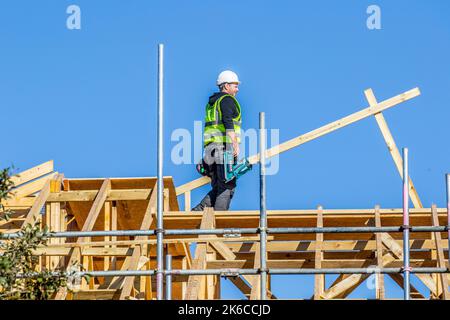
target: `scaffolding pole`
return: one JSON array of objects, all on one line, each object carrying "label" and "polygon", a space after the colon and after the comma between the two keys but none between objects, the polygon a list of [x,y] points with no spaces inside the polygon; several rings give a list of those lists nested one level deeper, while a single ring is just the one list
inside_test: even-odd
[{"label": "scaffolding pole", "polygon": [[260,277],[260,300],[267,300],[267,292],[266,288],[267,278],[266,254],[267,234],[267,224],[266,201],[266,191],[265,168],[265,162],[266,156],[265,152],[266,148],[265,116],[265,115],[264,111],[259,113],[260,141],[260,210],[260,269],[261,270]]},{"label": "scaffolding pole", "polygon": [[163,226],[163,78],[163,72],[164,74],[163,63],[164,48],[163,44],[159,44],[158,49],[158,123],[158,129],[157,146],[158,150],[157,155],[157,227],[156,231],[157,237],[157,276],[156,274],[157,282],[157,300],[162,300],[163,298],[163,254],[163,235],[164,231]]},{"label": "scaffolding pole", "polygon": [[171,274],[172,268],[172,256],[168,254],[166,256],[166,280],[166,300],[172,300],[172,272]]},{"label": "scaffolding pole", "polygon": [[404,265],[403,269],[404,273],[404,300],[410,300],[410,274],[411,270],[410,263],[409,238],[410,225],[409,224],[409,188],[408,157],[408,149],[403,147],[403,253]]}]

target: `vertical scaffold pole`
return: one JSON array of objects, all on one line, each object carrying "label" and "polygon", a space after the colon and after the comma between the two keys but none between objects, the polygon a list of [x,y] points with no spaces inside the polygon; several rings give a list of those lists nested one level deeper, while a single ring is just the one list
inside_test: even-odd
[{"label": "vertical scaffold pole", "polygon": [[157,299],[162,301],[163,297],[163,243],[163,166],[163,70],[163,60],[164,48],[163,44],[159,44],[158,49],[158,125],[157,150],[158,148],[157,157],[157,231],[157,269],[156,273],[157,283]]},{"label": "vertical scaffold pole", "polygon": [[[449,226],[450,226],[450,174],[446,174],[446,191],[447,209],[447,226]],[[449,254],[448,252],[449,267],[450,269],[450,228],[448,227],[448,242]]]},{"label": "vertical scaffold pole", "polygon": [[[170,273],[166,275],[166,300],[172,300],[172,276]],[[172,256],[168,254],[166,256],[166,269],[167,271],[171,271],[172,269]]]},{"label": "vertical scaffold pole", "polygon": [[404,265],[403,269],[404,273],[404,300],[410,300],[410,273],[411,269],[410,264],[409,239],[409,233],[410,229],[409,222],[409,184],[408,161],[408,149],[403,147],[403,253]]},{"label": "vertical scaffold pole", "polygon": [[261,269],[260,278],[261,283],[260,286],[261,291],[260,295],[262,301],[267,299],[267,292],[266,288],[267,278],[266,252],[267,232],[267,225],[266,202],[265,160],[266,156],[266,141],[265,118],[265,113],[260,111],[259,117],[260,137],[259,142],[260,140],[260,271]]}]

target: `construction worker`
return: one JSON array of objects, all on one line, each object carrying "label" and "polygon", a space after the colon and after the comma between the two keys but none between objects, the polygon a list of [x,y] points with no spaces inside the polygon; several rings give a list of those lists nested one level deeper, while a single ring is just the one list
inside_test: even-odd
[{"label": "construction worker", "polygon": [[203,165],[207,173],[211,178],[211,182],[212,190],[203,198],[199,204],[192,209],[194,211],[201,211],[206,207],[214,207],[214,210],[228,210],[236,187],[236,179],[226,182],[224,168],[224,150],[231,150],[236,160],[240,152],[239,148],[241,125],[241,108],[235,97],[239,90],[238,87],[240,83],[237,74],[229,70],[220,73],[216,83],[219,88],[219,92],[214,93],[209,99],[206,110],[204,133],[204,150]]}]

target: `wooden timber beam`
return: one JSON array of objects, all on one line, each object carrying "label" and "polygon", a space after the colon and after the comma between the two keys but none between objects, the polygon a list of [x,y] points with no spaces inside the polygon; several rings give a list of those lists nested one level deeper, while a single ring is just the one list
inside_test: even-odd
[{"label": "wooden timber beam", "polygon": [[[443,248],[441,244],[442,240],[441,233],[435,231],[434,236],[438,263],[438,267],[442,268],[446,268],[444,252]],[[440,279],[440,288],[442,291],[442,297],[445,301],[450,299],[449,288],[449,284],[447,274],[440,274],[436,276]],[[436,205],[432,204],[432,218],[433,226],[439,226],[439,222]]]},{"label": "wooden timber beam", "polygon": [[[389,274],[389,275],[394,281],[396,283],[404,290],[404,279],[402,274]],[[411,298],[414,299],[425,299],[425,298],[411,283],[410,286],[410,290]]]},{"label": "wooden timber beam", "polygon": [[[105,179],[102,184],[94,201],[86,219],[83,226],[81,231],[91,231],[93,228],[106,199],[107,192],[111,187],[111,183],[110,179]],[[73,248],[71,253],[67,265],[67,269],[71,268],[78,263],[80,263],[81,253],[79,248]],[[67,293],[67,288],[60,288],[57,293],[55,299],[58,300],[62,300],[66,299]],[[81,243],[87,240],[82,237],[77,238],[77,243]]]},{"label": "wooden timber beam", "polygon": [[[403,249],[401,245],[390,236],[388,234],[382,233],[381,234],[381,235],[384,247],[385,246],[390,250],[394,257],[398,259],[403,260]],[[430,291],[434,293],[438,293],[438,289],[435,284],[432,277],[428,274],[416,274],[416,277],[420,279],[430,290]]]},{"label": "wooden timber beam", "polygon": [[[388,149],[393,159],[401,178],[403,179],[403,160],[393,137],[385,119],[382,113],[380,112],[374,115],[377,123],[379,127],[384,139]],[[409,194],[415,208],[421,208],[423,207],[419,197],[416,189],[414,186],[412,179],[408,176],[409,182]],[[372,89],[366,89],[365,92],[365,96],[371,107],[375,107],[377,105],[377,101]]]},{"label": "wooden timber beam", "polygon": [[[269,158],[313,140],[356,122],[373,115],[377,114],[398,104],[404,102],[420,95],[420,92],[418,88],[413,89],[408,91],[387,100],[354,113],[348,116],[335,121],[307,133],[299,136],[267,150],[266,153],[266,158]],[[176,188],[176,194],[179,195],[209,183],[210,179],[209,177],[202,177],[180,186]],[[248,158],[250,163],[254,164],[259,162],[260,155],[256,154]]]},{"label": "wooden timber beam", "polygon": [[[324,257],[323,255],[323,251],[322,247],[323,243],[323,233],[317,233],[316,236],[315,259],[315,269],[322,269],[322,262]],[[325,274],[317,274],[313,277],[315,278],[314,285],[314,299],[316,300],[320,299],[320,295],[324,292],[325,288]],[[316,225],[319,229],[323,227],[323,210],[322,206],[318,206],[317,215],[317,221]]]},{"label": "wooden timber beam", "polygon": [[[103,206],[105,202],[107,194],[111,187],[110,179],[105,179],[95,198],[94,202],[91,208],[85,221],[81,231],[91,231],[93,228]],[[84,238],[79,238],[77,243],[84,242]]]},{"label": "wooden timber beam", "polygon": [[[319,298],[325,299],[329,299],[344,298],[347,296],[370,276],[370,274],[351,274],[353,275],[339,277],[332,286],[323,293]],[[377,257],[377,266],[379,263],[384,266],[396,260],[394,256],[390,254],[387,254],[382,257],[381,262]],[[373,219],[369,219],[366,224],[375,224],[377,220]],[[364,267],[368,267],[373,263],[368,259],[365,263]],[[377,212],[377,210],[374,211]]]},{"label": "wooden timber beam", "polygon": [[[260,283],[260,275],[250,275],[248,276],[252,279],[251,282],[252,287],[250,295],[250,300],[259,300],[261,299],[260,288],[261,288]],[[257,245],[258,248],[255,252],[254,258],[253,269],[259,269],[260,267],[260,257],[259,242]]]},{"label": "wooden timber beam", "polygon": [[[323,299],[330,299],[341,298],[345,297],[350,293],[356,288],[370,276],[369,274],[354,274],[344,279],[340,282],[329,288],[321,297]],[[402,247],[393,239],[389,235],[382,233],[381,236],[384,244],[391,252],[384,255],[382,261],[384,267],[391,267],[392,263],[397,259],[403,260],[403,256]],[[426,274],[416,274],[417,278],[418,278],[429,288],[431,292],[437,292],[437,288],[431,276]]]},{"label": "wooden timber beam", "polygon": [[[279,269],[288,268],[288,269],[295,268],[314,268],[314,261],[311,259],[272,259],[267,261],[267,266],[270,268],[275,268]],[[322,260],[322,268],[367,268],[371,266],[367,264],[367,259],[354,259],[350,260],[346,259],[334,259],[330,260]],[[207,261],[207,269],[220,269],[229,268],[233,269],[238,268],[250,268],[254,265],[248,260],[243,259],[239,260],[213,260]],[[415,268],[418,267],[430,267],[433,263],[427,259],[411,259],[411,266]],[[390,262],[385,267],[399,268],[403,265],[401,261],[396,260]],[[374,259],[374,267],[376,263]]]},{"label": "wooden timber beam", "polygon": [[[202,298],[200,293],[201,289],[204,285],[205,280],[203,275],[190,275],[189,278],[185,296],[185,300],[196,300]],[[192,265],[192,269],[197,270],[205,269],[206,267],[207,243],[197,242],[194,258]],[[200,229],[214,229],[214,212],[212,207],[206,207],[204,211],[202,222],[201,221]],[[198,238],[201,239],[212,237],[209,235],[202,235]]]},{"label": "wooden timber beam", "polygon": [[15,187],[19,187],[20,185],[28,182],[35,179],[47,174],[51,173],[54,169],[54,165],[53,160],[51,160],[44,163],[27,170],[21,172],[11,177],[11,181],[13,182]]},{"label": "wooden timber beam", "polygon": [[[320,298],[323,299],[329,299],[344,298],[348,295],[370,276],[370,274],[353,274],[346,277],[342,277],[338,278],[334,285],[333,285],[322,294]],[[386,254],[383,258],[383,266],[391,262],[395,261],[395,259],[391,254]],[[368,267],[374,263],[371,261],[366,261],[364,267]]]},{"label": "wooden timber beam", "polygon": [[[377,114],[376,113],[375,118],[380,129],[389,151],[393,159],[401,178],[403,179],[403,160],[398,149],[384,117],[381,112]],[[422,208],[423,206],[416,189],[411,178],[408,176],[409,186],[409,194],[412,202],[415,208]],[[370,105],[376,105],[377,101],[373,92],[370,88],[365,91],[366,98]],[[436,292],[440,292],[440,288],[437,288]],[[441,278],[443,279],[446,277],[441,274]],[[437,275],[434,275],[430,277],[437,277]]]},{"label": "wooden timber beam", "polygon": [[[231,277],[230,279],[241,291],[244,295],[248,295],[251,291],[251,285],[248,285],[253,283],[253,278],[249,275],[244,275],[236,277]],[[236,259],[236,256],[226,244],[222,242],[210,242],[211,247],[216,250],[218,254],[222,256],[226,261],[232,261]],[[270,299],[277,299],[275,295],[269,290],[268,290],[267,294]],[[242,277],[240,281],[236,279]],[[246,281],[241,281],[243,278]],[[241,289],[245,287],[244,291]],[[216,238],[216,236],[213,237]]]},{"label": "wooden timber beam", "polygon": [[[46,202],[56,202],[93,201],[98,193],[98,190],[84,190],[82,191],[64,191],[51,194]],[[107,192],[106,201],[143,200],[149,200],[152,189],[122,189],[120,190],[110,190]]]},{"label": "wooden timber beam", "polygon": [[[153,189],[150,198],[149,202],[147,206],[146,211],[141,223],[140,230],[149,230],[151,226],[153,220],[153,216],[156,211],[157,197],[157,193],[156,189]],[[147,253],[142,251],[140,246],[136,246],[133,250],[131,260],[129,266],[129,270],[136,270],[138,266],[141,256]],[[130,296],[134,281],[135,277],[131,276],[125,278],[124,283],[119,299],[122,300]],[[137,236],[136,240],[144,240],[148,237],[142,236]],[[151,279],[146,279],[149,281]]]},{"label": "wooden timber beam", "polygon": [[[23,226],[27,226],[28,224],[32,225],[38,218],[42,209],[45,204],[49,194],[50,196],[52,179],[49,178],[44,185],[41,190],[33,205],[28,213],[26,218],[23,224]],[[61,183],[63,178],[63,174],[57,174],[54,180],[55,180],[59,183]]]},{"label": "wooden timber beam", "polygon": [[[336,290],[331,290],[331,292],[336,294],[335,298],[345,298],[364,281],[371,275],[350,275],[344,276],[340,278],[340,282],[338,278],[330,288],[339,288]],[[389,263],[393,261],[393,257],[389,255],[383,258],[382,238],[379,233],[375,233],[376,243],[376,257],[377,267],[382,268],[384,264]],[[383,274],[375,274],[375,277],[377,277],[376,286],[376,299],[385,299],[384,284],[384,279]],[[380,208],[377,205],[375,208],[375,218],[368,221],[369,224],[373,224],[377,227],[381,227],[381,220],[379,212]],[[337,284],[342,281],[342,283],[338,285]]]},{"label": "wooden timber beam", "polygon": [[[119,290],[123,287],[123,283],[125,279],[125,277],[121,276],[117,276],[115,277],[109,277],[105,279],[104,283],[99,286],[98,288],[102,290]],[[130,269],[130,265],[132,258],[133,250],[130,255],[126,257],[120,269],[121,271],[125,271]]]},{"label": "wooden timber beam", "polygon": [[[384,275],[380,273],[376,273],[376,300],[385,300],[385,294]],[[381,235],[378,233],[375,234],[376,242],[376,250],[377,268],[383,268],[383,247]],[[381,223],[381,219],[379,211],[381,207],[377,205],[375,208],[375,217],[374,221],[376,227],[382,227]]]},{"label": "wooden timber beam", "polygon": [[[325,252],[338,250],[341,251],[351,251],[355,250],[362,251],[372,251],[377,250],[377,244],[376,240],[362,241],[357,240],[341,241],[334,241],[330,240],[322,243],[322,250]],[[267,250],[269,252],[284,251],[292,251],[296,252],[300,251],[305,252],[311,251],[315,252],[317,246],[315,241],[276,241],[268,243]],[[435,246],[435,240],[410,240],[410,247],[415,250],[420,249],[433,249]],[[240,244],[236,243],[230,243],[226,245],[234,252],[254,252],[257,244],[252,244],[244,243]],[[441,239],[440,245],[445,245],[449,242],[445,239]],[[249,238],[248,241],[257,240]],[[244,241],[246,240],[236,239],[239,241]]]},{"label": "wooden timber beam", "polygon": [[45,185],[48,180],[49,179],[53,179],[56,177],[57,173],[55,172],[43,177],[13,189],[11,192],[12,197],[13,195],[13,200],[18,200],[22,198],[33,194],[41,191]]}]

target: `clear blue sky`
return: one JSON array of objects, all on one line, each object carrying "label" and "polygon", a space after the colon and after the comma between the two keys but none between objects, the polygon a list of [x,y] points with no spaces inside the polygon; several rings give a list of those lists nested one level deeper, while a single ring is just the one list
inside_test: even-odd
[{"label": "clear blue sky", "polygon": [[[228,68],[238,72],[242,82],[238,97],[243,108],[244,128],[258,128],[258,112],[266,111],[267,128],[280,128],[280,141],[284,141],[368,106],[363,91],[371,86],[380,101],[416,87],[420,88],[422,95],[384,113],[399,147],[409,147],[411,176],[426,207],[436,202],[441,208],[445,201],[444,174],[449,171],[448,131],[450,91],[450,3],[444,0],[426,1],[254,1],[128,1],[108,0],[39,1],[5,0],[0,3],[0,104],[4,137],[0,157],[1,168],[13,163],[20,171],[54,158],[57,170],[69,177],[87,177],[154,176],[156,172],[156,92],[157,43],[164,43],[166,54],[165,136],[166,140],[165,174],[174,176],[175,185],[179,185],[198,177],[192,165],[173,165],[170,160],[170,133],[177,128],[193,129],[193,121],[202,120],[206,99],[215,89],[214,82],[218,72]],[[369,118],[281,155],[279,174],[267,178],[268,188],[267,205],[268,209],[311,209],[320,204],[327,208],[372,208],[376,203],[384,207],[401,207],[401,181],[374,119]],[[235,210],[258,209],[258,169],[240,180],[232,206]],[[284,298],[310,297],[312,277],[274,277],[273,291]],[[372,4],[380,5],[382,30],[368,30],[366,8]],[[66,29],[67,7],[76,3],[81,9],[81,30]],[[223,297],[238,298],[240,294],[225,280]],[[363,286],[350,297],[373,297],[374,293]],[[388,296],[402,296],[397,287],[388,281]],[[197,202],[208,188],[203,188],[193,194],[193,202]]]}]

